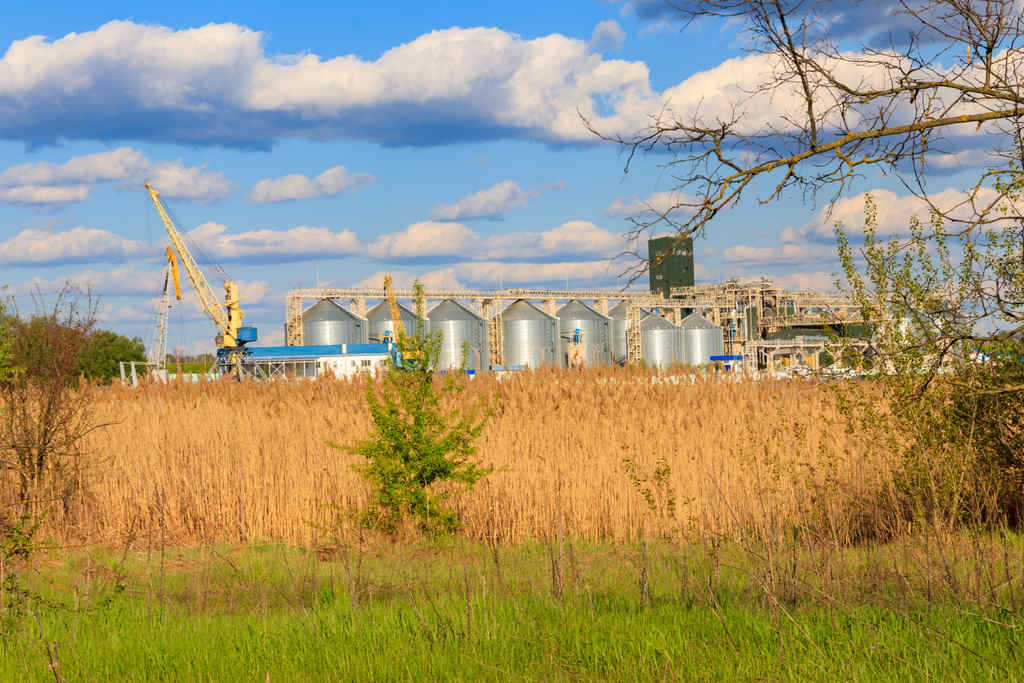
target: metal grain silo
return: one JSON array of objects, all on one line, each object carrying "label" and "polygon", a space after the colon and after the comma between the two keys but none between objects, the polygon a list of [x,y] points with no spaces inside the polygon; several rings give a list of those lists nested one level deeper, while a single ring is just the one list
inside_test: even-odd
[{"label": "metal grain silo", "polygon": [[[627,301],[622,301],[609,311],[611,342],[611,355],[613,362],[624,365],[627,357],[627,334],[628,321],[627,317],[629,305]],[[649,312],[645,309],[641,309],[641,317],[646,316]]]},{"label": "metal grain silo", "polygon": [[517,300],[502,312],[504,363],[505,367],[524,366],[535,368],[545,365],[560,365],[559,320],[524,300]]},{"label": "metal grain silo", "polygon": [[710,363],[711,356],[724,354],[724,341],[722,328],[697,313],[693,313],[682,321],[680,325],[682,332],[685,363],[689,365],[704,365]]},{"label": "metal grain silo", "polygon": [[311,346],[368,343],[368,326],[366,318],[362,317],[327,299],[322,299],[303,313],[303,324],[304,344]]},{"label": "metal grain silo", "polygon": [[640,321],[641,337],[641,356],[647,367],[667,368],[674,363],[683,363],[683,346],[681,329],[661,316],[651,313]]},{"label": "metal grain silo", "polygon": [[[383,341],[385,331],[389,332],[392,339],[396,338],[394,326],[391,316],[390,307],[386,301],[382,301],[367,313],[368,327],[368,338]],[[417,317],[415,313],[401,304],[398,304],[399,311],[404,332],[411,337],[417,333]]]},{"label": "metal grain silo", "polygon": [[563,365],[568,365],[568,347],[576,329],[581,331],[587,367],[611,363],[611,347],[610,318],[599,313],[577,300],[571,300],[558,310],[560,337],[560,357]]},{"label": "metal grain silo", "polygon": [[442,338],[438,369],[444,371],[458,368],[462,365],[463,343],[468,341],[469,351],[466,361],[466,370],[485,371],[490,364],[489,357],[488,324],[486,320],[449,298],[442,302],[429,313],[428,318],[431,332],[440,332]]}]

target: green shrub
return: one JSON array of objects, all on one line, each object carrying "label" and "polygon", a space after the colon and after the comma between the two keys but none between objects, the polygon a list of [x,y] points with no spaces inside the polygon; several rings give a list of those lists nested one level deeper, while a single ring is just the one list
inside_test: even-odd
[{"label": "green shrub", "polygon": [[467,349],[463,349],[463,363],[459,373],[436,374],[441,342],[440,333],[426,334],[422,327],[423,312],[422,287],[417,283],[417,311],[419,320],[417,334],[399,339],[403,359],[416,359],[415,363],[405,363],[405,369],[392,368],[382,379],[367,379],[365,395],[374,426],[373,435],[346,448],[366,459],[357,469],[372,487],[372,505],[360,515],[364,524],[391,534],[396,532],[404,520],[411,519],[422,530],[429,533],[456,531],[461,525],[447,501],[457,492],[471,487],[491,470],[474,462],[475,444],[493,410],[490,403],[468,404],[462,397],[468,379],[464,373]]}]

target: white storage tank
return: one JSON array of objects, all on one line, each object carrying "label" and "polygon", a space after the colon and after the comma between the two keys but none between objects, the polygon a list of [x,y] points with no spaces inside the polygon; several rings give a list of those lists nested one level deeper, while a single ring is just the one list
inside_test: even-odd
[{"label": "white storage tank", "polygon": [[360,344],[368,342],[368,328],[367,319],[352,312],[328,299],[322,299],[302,313],[304,345],[311,346],[318,346],[344,344]]},{"label": "white storage tank", "polygon": [[560,329],[561,363],[568,366],[568,347],[577,329],[582,335],[586,366],[602,365],[611,363],[611,349],[610,318],[599,313],[577,300],[571,300],[557,311]]},{"label": "white storage tank", "polygon": [[551,366],[560,364],[559,320],[524,300],[517,300],[502,312],[504,367],[523,366],[537,368],[546,365]]},{"label": "white storage tank", "polygon": [[704,365],[711,362],[710,356],[724,355],[724,344],[723,329],[697,313],[693,313],[681,322],[684,362],[689,365]]},{"label": "white storage tank", "polygon": [[[390,307],[387,301],[383,301],[366,313],[369,326],[369,338],[379,342],[383,340],[385,331],[389,332],[392,339],[397,338],[391,316]],[[406,335],[411,336],[417,334],[417,317],[415,313],[401,304],[398,304],[402,325]],[[427,331],[426,320],[424,320],[424,331]]]},{"label": "white storage tank", "polygon": [[[622,301],[609,311],[611,338],[611,357],[613,362],[623,366],[627,362],[627,338],[629,301]],[[650,313],[645,309],[641,309],[641,318]]]},{"label": "white storage tank", "polygon": [[442,338],[438,366],[441,371],[457,370],[462,365],[464,341],[469,344],[469,351],[466,360],[466,369],[479,372],[487,369],[490,365],[489,350],[488,321],[453,300],[449,299],[442,302],[428,314],[430,333],[440,332]]},{"label": "white storage tank", "polygon": [[640,320],[641,340],[641,358],[648,367],[664,369],[669,367],[674,363],[680,363],[684,361],[683,353],[682,332],[680,328],[659,315],[653,313]]}]

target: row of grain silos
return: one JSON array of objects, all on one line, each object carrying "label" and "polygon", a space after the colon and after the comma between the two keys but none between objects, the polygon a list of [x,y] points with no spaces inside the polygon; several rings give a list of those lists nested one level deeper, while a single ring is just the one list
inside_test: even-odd
[{"label": "row of grain silos", "polygon": [[724,355],[724,341],[722,328],[698,314],[694,313],[684,319],[678,326],[655,314],[649,314],[640,320],[641,332],[641,356],[645,364],[651,367],[665,368],[673,364],[692,365],[703,365],[711,362],[712,356]]},{"label": "row of grain silos", "polygon": [[[579,335],[584,363],[588,366],[625,363],[628,303],[622,301],[605,316],[579,301],[569,301],[552,316],[525,300],[518,300],[502,311],[504,365],[511,368],[549,365],[566,366],[570,342]],[[646,364],[653,367],[666,367],[675,363],[698,365],[708,363],[712,355],[722,354],[724,345],[721,328],[696,314],[689,316],[678,326],[655,314],[646,313],[641,322],[641,355]],[[468,344],[467,369],[487,369],[491,363],[487,320],[453,300],[445,300],[429,312],[423,326],[433,332],[441,332],[442,341],[438,367],[448,368],[461,366],[464,346]],[[309,345],[329,345],[382,340],[386,331],[395,337],[390,310],[383,301],[368,312],[365,318],[326,298],[307,309],[303,315],[305,343]],[[418,321],[415,313],[399,304],[403,326],[408,334],[415,334]]]},{"label": "row of grain silos", "polygon": [[[370,310],[365,318],[328,299],[323,299],[304,311],[303,316],[304,345],[313,346],[366,343],[383,341],[386,332],[393,340],[396,336],[389,305],[383,301]],[[441,331],[442,343],[438,364],[443,368],[459,367],[462,362],[463,342],[469,342],[469,351],[466,363],[468,369],[476,370],[490,366],[487,321],[454,301],[446,300],[433,309],[422,323],[424,330]],[[414,335],[421,322],[413,311],[399,304],[398,308],[405,334]]]},{"label": "row of grain silos", "polygon": [[[368,312],[366,317],[361,316],[328,299],[323,299],[303,312],[303,328],[305,343],[309,345],[329,345],[366,343],[371,340],[378,341],[384,338],[386,332],[394,339],[395,333],[390,311],[385,302],[380,303]],[[417,327],[417,315],[403,306],[399,306],[403,326],[407,334],[415,334]]]}]

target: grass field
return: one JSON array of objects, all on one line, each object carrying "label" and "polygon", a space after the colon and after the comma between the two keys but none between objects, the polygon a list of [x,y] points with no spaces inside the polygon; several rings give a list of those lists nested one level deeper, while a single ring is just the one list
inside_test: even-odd
[{"label": "grass field", "polygon": [[[349,513],[366,504],[368,492],[351,453],[327,446],[365,437],[370,428],[361,382],[330,381],[92,388],[93,419],[106,425],[89,436],[71,496],[51,507],[41,530],[49,549],[31,559],[0,562],[0,680],[379,680],[412,679],[775,680],[1012,680],[1021,678],[1024,624],[1024,545],[1019,535],[997,529],[979,532],[890,518],[896,460],[883,443],[845,426],[825,386],[804,382],[733,383],[695,380],[689,375],[605,369],[591,372],[543,371],[500,382],[485,376],[468,383],[468,399],[500,393],[500,407],[479,440],[479,459],[495,470],[456,503],[465,533],[447,540],[385,539],[359,529]],[[19,599],[3,577],[16,576],[30,597]],[[0,496],[13,496],[8,477]]]},{"label": "grass field", "polygon": [[[49,564],[35,579],[51,605],[0,642],[0,680],[54,680],[50,662],[55,661],[64,680],[516,680],[837,680],[1020,680],[1024,669],[1024,621],[992,603],[965,604],[959,596],[912,594],[892,572],[856,581],[845,590],[801,590],[779,603],[746,571],[753,567],[738,549],[726,549],[718,567],[702,549],[651,544],[640,556],[639,547],[565,542],[555,554],[557,570],[553,575],[551,548],[527,543],[495,551],[485,545],[457,541],[439,545],[416,544],[370,549],[336,549],[331,558],[280,546],[217,547],[149,553],[75,552]],[[851,552],[844,561],[863,566],[864,552]],[[892,559],[882,550],[876,570]],[[1009,544],[1019,554],[1019,538]]]},{"label": "grass field", "polygon": [[[773,382],[736,384],[708,382],[673,384],[654,374],[609,369],[587,373],[556,371],[533,373],[502,383],[483,376],[470,384],[469,397],[501,391],[501,407],[479,441],[479,458],[496,470],[460,502],[460,513],[469,536],[509,543],[542,539],[555,531],[593,540],[625,540],[646,533],[724,534],[803,523],[812,515],[836,531],[850,526],[849,518],[871,514],[877,497],[885,494],[888,478],[887,454],[874,452],[865,440],[844,430],[822,387],[810,384]],[[366,502],[366,487],[353,469],[357,457],[329,447],[326,442],[349,443],[366,435],[370,427],[361,382],[323,381],[240,386],[230,383],[109,389],[97,398],[96,419],[109,425],[91,437],[82,477],[84,495],[49,521],[49,531],[63,539],[121,545],[128,539],[162,538],[170,544],[274,541],[311,546],[322,538],[324,525],[333,525],[336,508],[357,508]],[[672,472],[655,497],[664,514],[654,515],[634,477],[649,478],[662,458]]]}]

